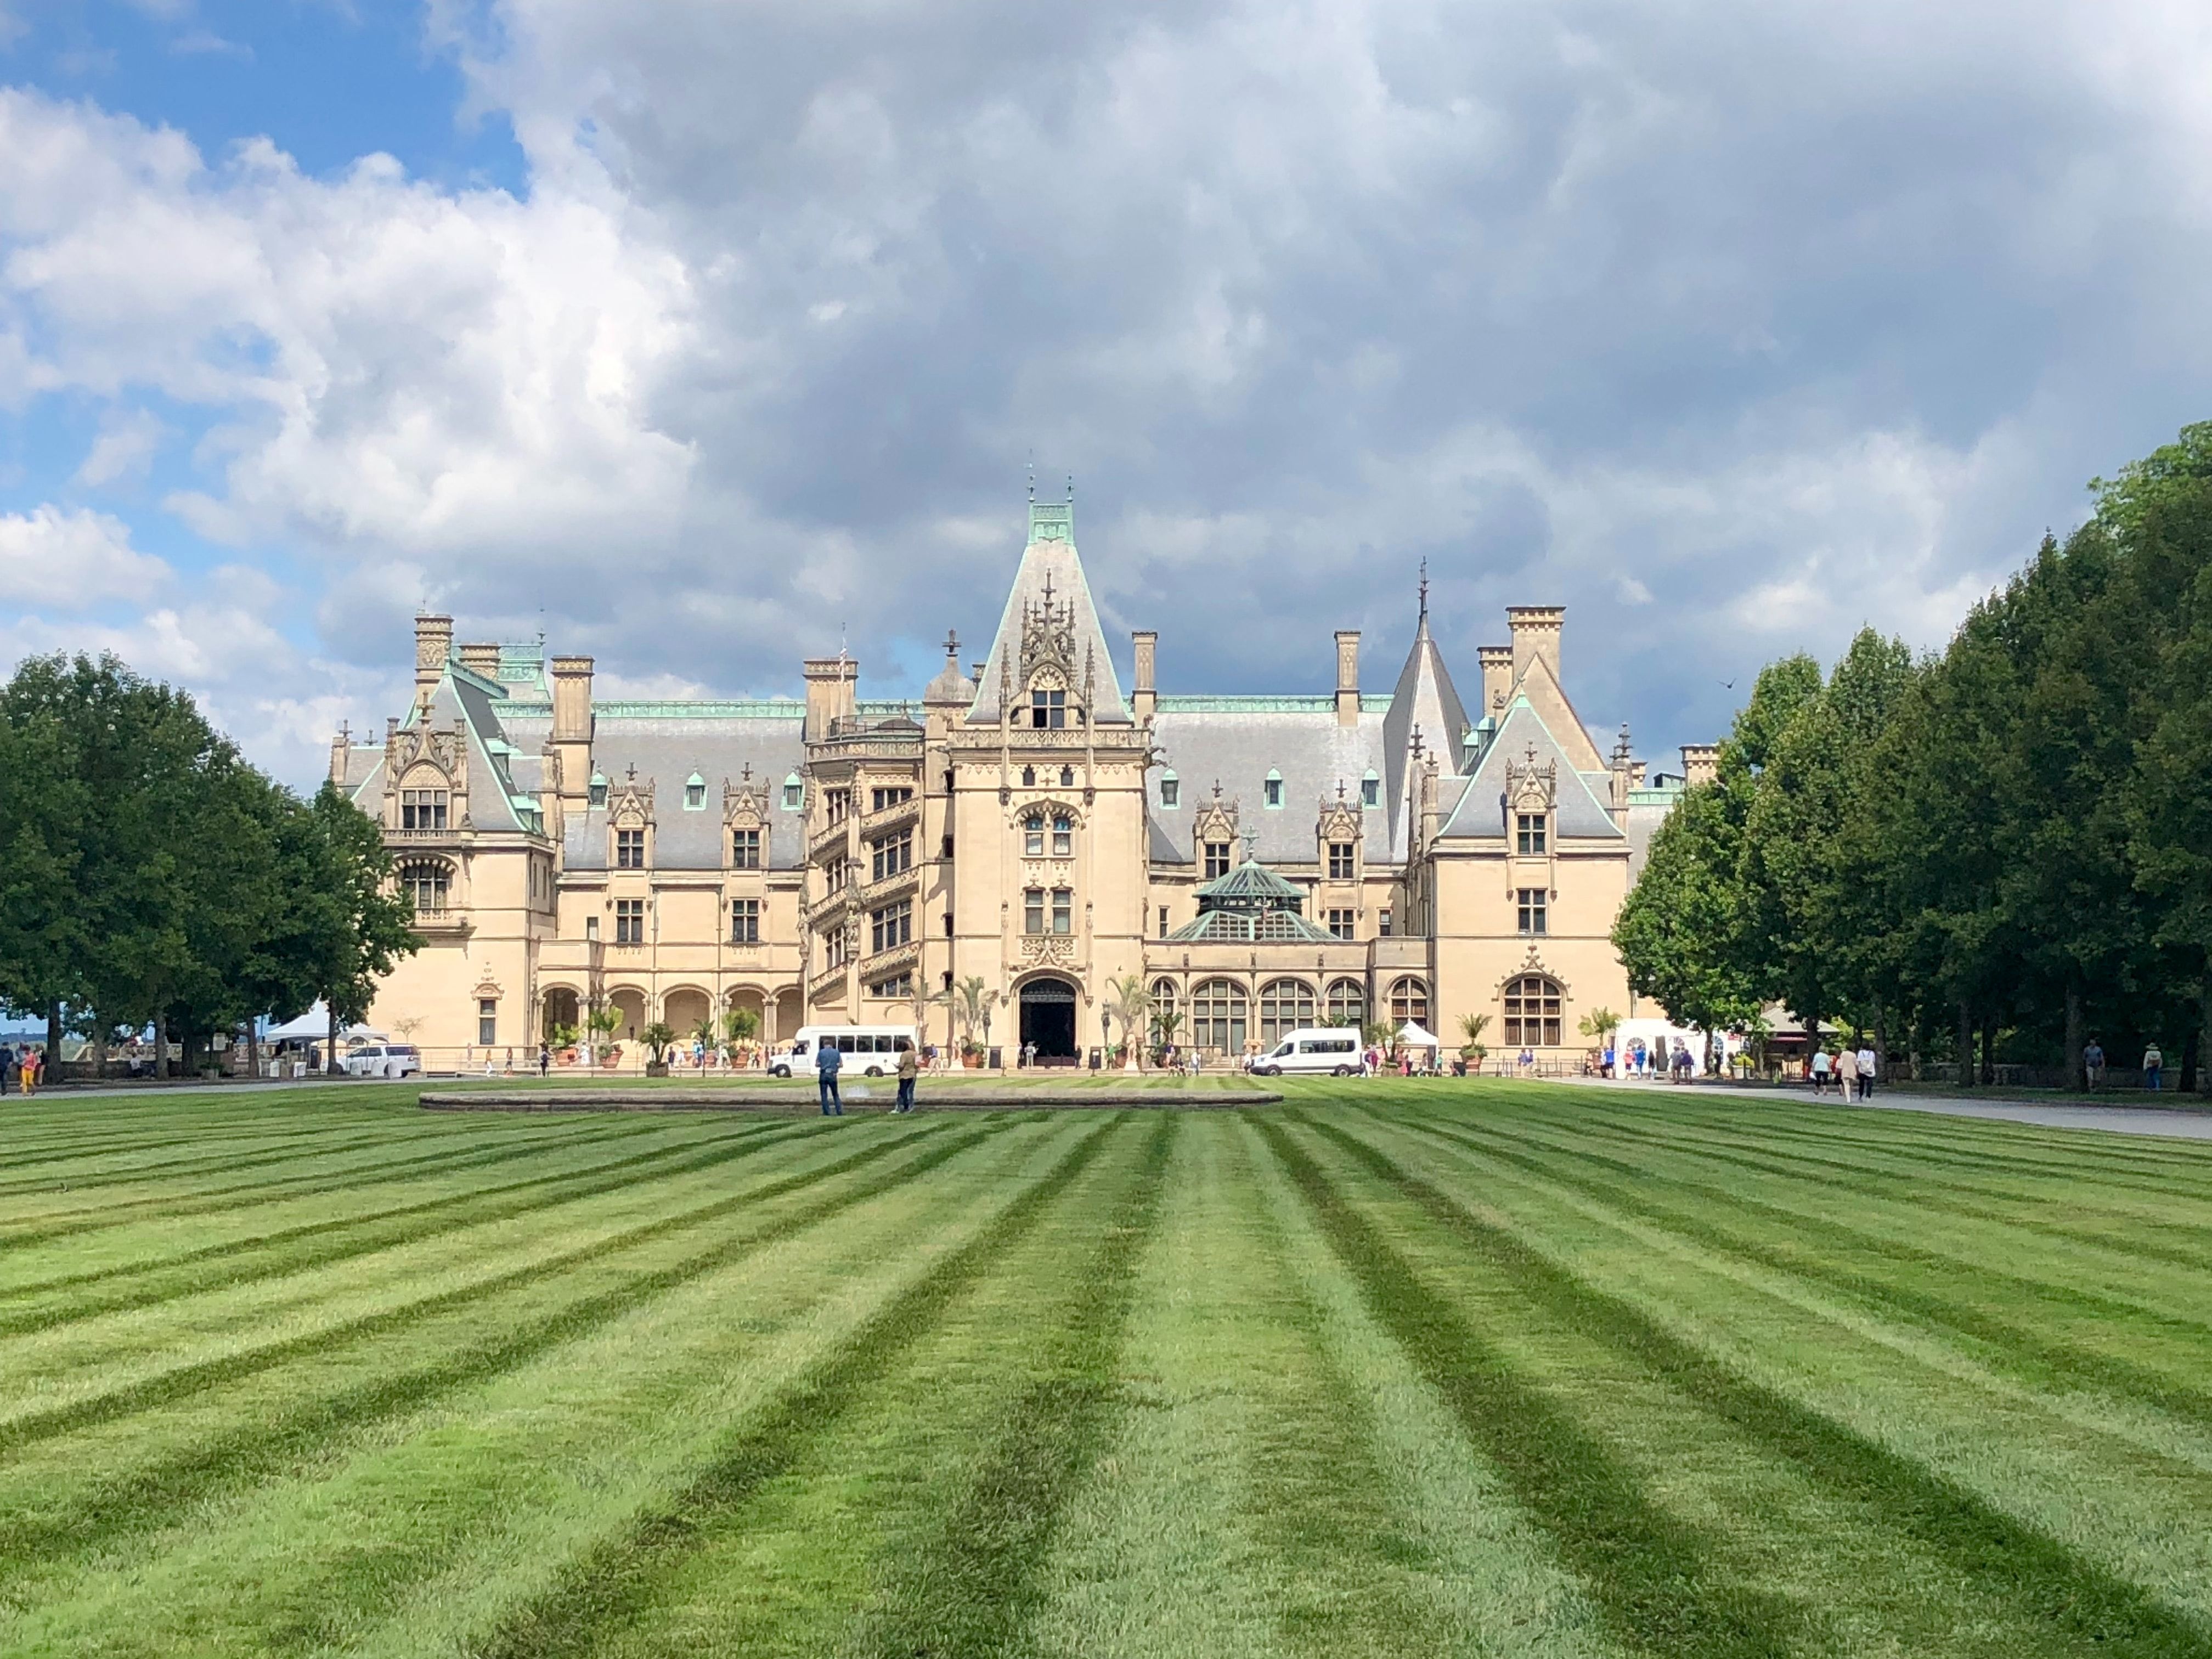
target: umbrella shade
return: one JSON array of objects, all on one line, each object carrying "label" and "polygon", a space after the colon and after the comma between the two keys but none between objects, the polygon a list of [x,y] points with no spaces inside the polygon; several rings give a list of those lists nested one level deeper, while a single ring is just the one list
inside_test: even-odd
[{"label": "umbrella shade", "polygon": [[1441,1047],[1439,1039],[1417,1024],[1408,1020],[1398,1031],[1396,1039],[1401,1045],[1434,1048]]}]

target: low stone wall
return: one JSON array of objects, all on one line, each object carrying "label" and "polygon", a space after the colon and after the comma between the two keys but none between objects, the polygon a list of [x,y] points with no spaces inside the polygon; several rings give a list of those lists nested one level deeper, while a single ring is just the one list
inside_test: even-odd
[{"label": "low stone wall", "polygon": [[[817,1113],[817,1097],[812,1088],[777,1090],[726,1088],[583,1089],[533,1091],[424,1092],[417,1103],[428,1110],[526,1113],[706,1111]],[[1282,1095],[1261,1090],[1204,1090],[1023,1087],[985,1090],[940,1084],[925,1087],[917,1094],[917,1110],[1024,1110],[1036,1109],[1234,1109],[1279,1103]],[[872,1084],[865,1097],[848,1093],[844,1103],[848,1115],[866,1111],[888,1113],[896,1103],[895,1085]]]}]

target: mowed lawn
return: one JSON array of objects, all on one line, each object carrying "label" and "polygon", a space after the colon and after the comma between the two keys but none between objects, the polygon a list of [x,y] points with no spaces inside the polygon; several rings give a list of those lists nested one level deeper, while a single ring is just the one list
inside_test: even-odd
[{"label": "mowed lawn", "polygon": [[1032,1110],[813,1118],[428,1115],[397,1086],[0,1106],[0,1651],[48,1655],[2212,1655],[2212,1150],[2203,1146],[1621,1088],[1385,1083],[1291,1085],[1285,1106],[1233,1112]]}]

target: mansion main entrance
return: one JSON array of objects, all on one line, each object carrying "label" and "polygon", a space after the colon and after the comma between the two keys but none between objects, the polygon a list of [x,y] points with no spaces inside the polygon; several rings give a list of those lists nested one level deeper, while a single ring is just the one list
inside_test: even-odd
[{"label": "mansion main entrance", "polygon": [[1019,1035],[1023,1045],[1033,1045],[1037,1060],[1073,1061],[1078,1054],[1076,1025],[1078,994],[1075,986],[1066,980],[1049,976],[1030,981],[1019,991]]}]

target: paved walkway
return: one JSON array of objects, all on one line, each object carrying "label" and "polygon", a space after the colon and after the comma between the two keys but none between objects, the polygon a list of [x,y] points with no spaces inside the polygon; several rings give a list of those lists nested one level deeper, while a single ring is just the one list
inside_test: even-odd
[{"label": "paved walkway", "polygon": [[[1881,1091],[1868,1103],[1846,1103],[1832,1097],[1814,1097],[1805,1089],[1709,1084],[1671,1085],[1572,1078],[1560,1080],[1575,1085],[1620,1090],[1632,1096],[1640,1092],[1664,1093],[1680,1090],[1720,1097],[1783,1101],[1824,1109],[1904,1111],[2021,1123],[2034,1126],[2185,1139],[2212,1139],[2212,1109],[2193,1105],[2166,1108],[2114,1105],[2110,1107],[2040,1103],[2027,1099],[1981,1097],[1967,1100]],[[2166,1098],[2179,1101],[2189,1097],[2169,1094]]]}]

